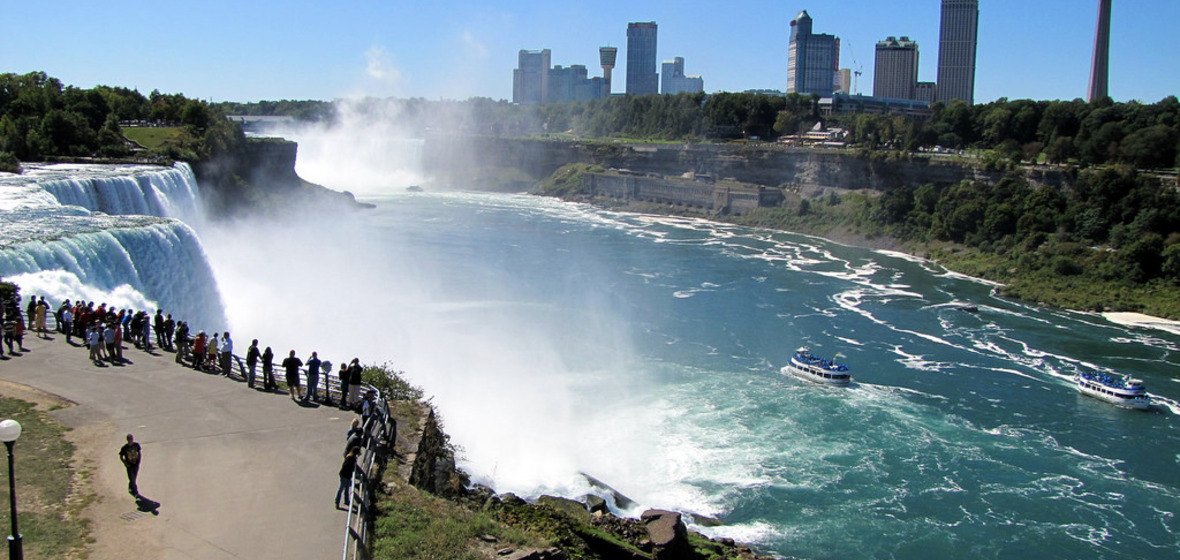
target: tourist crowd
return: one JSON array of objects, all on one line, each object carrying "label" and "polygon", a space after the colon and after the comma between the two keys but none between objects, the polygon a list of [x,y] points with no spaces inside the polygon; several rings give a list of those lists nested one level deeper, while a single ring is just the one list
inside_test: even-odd
[{"label": "tourist crowd", "polygon": [[[361,395],[363,368],[356,357],[347,364],[341,364],[332,388],[332,363],[320,359],[316,350],[304,361],[293,350],[277,365],[271,346],[259,351],[259,340],[253,339],[243,360],[234,354],[235,344],[229,332],[214,332],[211,336],[202,330],[194,331],[186,321],[178,321],[162,310],[156,310],[154,316],[143,310],[118,309],[105,303],[66,300],[53,311],[44,296],[31,297],[22,311],[19,295],[14,294],[0,305],[0,322],[3,326],[3,342],[8,354],[0,350],[0,359],[6,360],[27,350],[22,343],[29,324],[39,337],[49,338],[48,316],[54,317],[54,331],[64,336],[68,344],[87,348],[90,362],[100,367],[128,364],[130,360],[124,356],[124,349],[133,347],[150,353],[156,348],[175,353],[176,363],[207,373],[244,378],[250,388],[275,391],[280,388],[273,372],[276,366],[283,367],[285,384],[292,399],[300,403],[318,403],[363,411],[371,405],[374,395]],[[338,391],[339,400],[332,402],[333,387]]]}]

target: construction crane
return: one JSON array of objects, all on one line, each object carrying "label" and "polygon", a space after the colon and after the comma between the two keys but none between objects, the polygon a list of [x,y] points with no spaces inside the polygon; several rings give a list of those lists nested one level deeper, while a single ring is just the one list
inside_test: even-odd
[{"label": "construction crane", "polygon": [[858,79],[863,73],[863,65],[859,63],[855,53],[855,51],[851,42],[847,42],[848,47],[848,51],[852,59],[853,75],[853,80],[852,95],[858,95]]}]

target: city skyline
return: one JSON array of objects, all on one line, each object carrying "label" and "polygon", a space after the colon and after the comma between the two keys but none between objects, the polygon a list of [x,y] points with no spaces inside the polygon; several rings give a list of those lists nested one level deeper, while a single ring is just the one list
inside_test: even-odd
[{"label": "city skyline", "polygon": [[[116,1],[102,5],[66,0],[49,5],[0,0],[0,72],[42,71],[78,88],[108,85],[182,94],[211,101],[277,99],[330,99],[357,95],[462,99],[477,96],[511,100],[513,83],[505,77],[516,67],[518,50],[551,48],[553,65],[584,65],[595,71],[599,46],[625,47],[627,22],[656,20],[660,27],[658,61],[683,56],[708,82],[706,92],[785,88],[788,21],[806,9],[822,32],[841,37],[841,68],[862,69],[859,91],[866,94],[873,79],[873,44],[887,36],[907,36],[926,48],[919,67],[920,79],[933,80],[936,72],[940,1],[926,0],[898,6],[863,0],[835,3],[735,1],[722,8],[688,13],[679,2],[653,1],[642,4],[604,1],[588,7],[527,1],[497,3],[461,1],[444,6],[421,6],[404,2],[344,2],[329,6],[298,2],[260,2],[243,5],[217,0],[198,6],[162,4],[146,9],[136,3]],[[1099,0],[1023,2],[990,0],[980,10],[975,102],[984,103],[1000,98],[1086,99]],[[1180,92],[1180,77],[1172,54],[1180,51],[1180,39],[1165,25],[1180,16],[1180,3],[1157,1],[1115,6],[1111,19],[1109,93],[1116,101],[1139,100],[1149,103]],[[625,56],[619,56],[612,93],[622,93],[626,67]]]}]

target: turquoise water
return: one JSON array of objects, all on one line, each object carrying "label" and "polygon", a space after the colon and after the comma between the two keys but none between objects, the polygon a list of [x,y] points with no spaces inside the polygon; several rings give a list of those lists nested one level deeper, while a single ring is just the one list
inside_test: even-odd
[{"label": "turquoise water", "polygon": [[[325,287],[340,297],[309,331],[325,346],[335,344],[328,331],[363,330],[346,338],[351,351],[388,360],[432,395],[466,467],[477,481],[520,494],[560,493],[573,496],[592,490],[577,473],[586,471],[642,504],[720,517],[726,525],[700,531],[752,542],[764,551],[801,558],[1180,558],[1180,426],[1176,420],[1180,335],[1115,326],[1096,315],[1043,309],[994,297],[991,286],[913,259],[833,244],[804,236],[683,219],[620,214],[528,196],[416,193],[371,198],[378,208],[336,228],[251,240],[279,260],[283,248],[324,241],[342,250],[316,252]],[[1158,404],[1147,413],[1124,410],[1079,395],[1069,383],[1072,373],[1093,367],[1143,378]],[[795,348],[806,345],[821,357],[841,354],[855,377],[851,387],[830,389],[779,374]],[[246,331],[243,298],[230,284],[251,285],[240,263],[256,257],[224,254],[226,242],[206,243],[228,303],[231,324]],[[274,275],[267,285],[287,301],[313,297]],[[272,339],[297,335],[249,325]],[[963,302],[978,305],[978,314],[957,309]],[[261,289],[249,301],[268,304]]]}]

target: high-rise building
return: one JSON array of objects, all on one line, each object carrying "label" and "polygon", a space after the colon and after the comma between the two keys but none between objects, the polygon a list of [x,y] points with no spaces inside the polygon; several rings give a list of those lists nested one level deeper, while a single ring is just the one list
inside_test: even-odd
[{"label": "high-rise building", "polygon": [[514,70],[513,97],[513,102],[517,104],[540,104],[547,103],[549,99],[549,75],[551,52],[548,48],[540,51],[520,50],[518,54],[518,68]]},{"label": "high-rise building", "polygon": [[603,70],[603,91],[601,97],[604,98],[611,96],[611,86],[612,70],[616,64],[617,54],[617,47],[604,46],[599,48],[600,60],[600,64]]},{"label": "high-rise building", "polygon": [[852,81],[852,71],[848,68],[840,68],[837,72],[835,91],[839,93],[843,93],[847,94],[851,93]]},{"label": "high-rise building", "polygon": [[891,36],[877,43],[875,53],[873,96],[898,99],[915,99],[915,88],[917,83],[919,54],[917,43],[904,36],[898,38]]},{"label": "high-rise building", "polygon": [[954,99],[960,99],[969,104],[973,104],[974,94],[978,24],[978,0],[942,0],[936,96],[938,101],[948,103]]},{"label": "high-rise building", "polygon": [[653,22],[632,22],[628,24],[627,35],[627,64],[625,92],[630,95],[658,94],[659,86],[657,70],[657,23]]},{"label": "high-rise building", "polygon": [[833,93],[839,61],[839,38],[828,34],[813,34],[812,29],[812,20],[806,11],[802,11],[790,23],[791,28],[788,57],[787,93],[830,95]]},{"label": "high-rise building", "polygon": [[1093,102],[1104,97],[1108,96],[1108,71],[1111,9],[1111,0],[1099,0],[1099,6],[1098,21],[1096,30],[1088,95],[1088,101]]},{"label": "high-rise building", "polygon": [[935,82],[918,82],[915,87],[914,100],[923,101],[931,105],[936,99],[936,86]]},{"label": "high-rise building", "polygon": [[663,61],[660,75],[661,83],[660,94],[694,93],[703,91],[703,79],[699,76],[686,76],[684,72],[684,58],[678,56],[672,61]]}]

